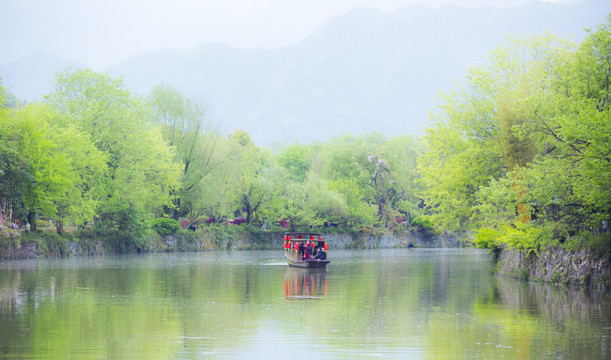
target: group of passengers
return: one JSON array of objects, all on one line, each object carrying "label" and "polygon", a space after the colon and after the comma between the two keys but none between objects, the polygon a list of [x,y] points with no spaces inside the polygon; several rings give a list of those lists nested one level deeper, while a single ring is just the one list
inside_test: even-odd
[{"label": "group of passengers", "polygon": [[324,247],[321,242],[317,246],[308,239],[307,244],[299,246],[299,259],[304,260],[314,259],[321,260],[326,260],[326,252],[324,251]]}]

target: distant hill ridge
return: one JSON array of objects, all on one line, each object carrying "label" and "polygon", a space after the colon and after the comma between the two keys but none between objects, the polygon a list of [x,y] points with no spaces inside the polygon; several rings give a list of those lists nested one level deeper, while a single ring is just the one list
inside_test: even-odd
[{"label": "distant hill ridge", "polygon": [[[575,35],[573,40],[580,41],[585,35],[583,29],[603,23],[611,10],[611,2],[598,0],[591,0],[569,4],[557,4],[538,2],[510,8],[445,6],[435,9],[420,5],[407,6],[390,14],[372,9],[356,9],[343,16],[333,18],[317,31],[299,43],[277,50],[238,49],[219,44],[203,44],[190,50],[163,50],[135,56],[104,70],[113,76],[123,76],[126,85],[135,92],[144,94],[160,81],[174,85],[184,93],[207,103],[209,118],[218,123],[225,133],[241,128],[249,132],[256,143],[264,145],[280,142],[325,140],[345,132],[358,133],[376,130],[389,135],[404,133],[420,133],[428,111],[432,111],[438,91],[448,90],[453,79],[463,77],[468,67],[482,63],[487,53],[503,41],[504,34],[519,34],[539,33],[548,30],[561,36]],[[69,60],[42,54],[34,54],[0,68],[4,84],[22,99],[39,99],[51,89],[51,80],[55,71],[70,67],[76,68],[84,65]]]}]

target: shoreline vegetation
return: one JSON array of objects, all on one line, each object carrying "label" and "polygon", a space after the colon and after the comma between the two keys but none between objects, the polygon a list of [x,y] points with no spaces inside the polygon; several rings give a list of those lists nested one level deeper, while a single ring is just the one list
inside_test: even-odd
[{"label": "shoreline vegetation", "polygon": [[[5,257],[20,257],[19,250],[52,255],[165,251],[172,247],[185,251],[212,248],[263,248],[274,243],[267,233],[311,229],[342,238],[354,247],[408,247],[411,239],[450,246],[450,240],[491,250],[495,271],[524,280],[578,285],[607,284],[611,256],[611,107],[611,14],[607,22],[589,30],[588,35],[579,45],[549,33],[524,37],[510,37],[490,54],[487,64],[469,69],[469,75],[448,92],[441,95],[424,136],[397,135],[390,138],[379,133],[339,136],[326,142],[279,144],[272,148],[258,147],[243,129],[224,136],[207,120],[204,108],[172,87],[159,83],[145,98],[128,91],[121,80],[88,69],[68,70],[56,74],[54,90],[40,102],[23,103],[0,84],[0,247]],[[55,235],[37,229],[52,224]]]},{"label": "shoreline vegetation", "polygon": [[[117,231],[104,231],[94,230],[76,231],[59,235],[50,228],[33,233],[24,233],[18,241],[0,243],[0,260],[51,257],[89,256],[109,254],[130,254],[164,252],[180,252],[226,250],[266,250],[281,249],[284,231],[265,231],[253,226],[224,225],[216,226],[201,227],[196,231],[186,229],[169,232],[151,232],[147,235],[138,239]],[[351,232],[335,229],[320,232],[333,249],[384,248],[410,248],[421,247],[426,248],[459,247],[469,246],[456,237],[449,235],[437,235],[421,230],[401,231],[390,231],[386,229],[371,229],[367,231]]]},{"label": "shoreline vegetation", "polygon": [[[211,226],[194,231],[188,230],[180,230],[175,233],[161,235],[154,232],[142,239],[128,239],[128,235],[117,232],[83,231],[72,231],[62,235],[55,234],[52,228],[41,229],[37,234],[28,233],[18,242],[0,244],[0,261],[46,258],[63,258],[83,256],[93,256],[171,252],[189,252],[231,250],[266,250],[281,249],[284,231],[265,231],[256,228],[240,226]],[[611,289],[611,269],[607,258],[587,250],[571,250],[559,247],[545,249],[537,256],[533,253],[512,249],[498,249],[491,254],[492,272],[500,276],[525,281],[569,286],[590,287],[606,290]],[[336,230],[322,235],[333,249],[416,248],[454,248],[459,247],[474,248],[473,242],[457,236],[426,233],[422,230],[400,231],[385,231],[381,229],[372,229],[372,231],[351,232]]]}]

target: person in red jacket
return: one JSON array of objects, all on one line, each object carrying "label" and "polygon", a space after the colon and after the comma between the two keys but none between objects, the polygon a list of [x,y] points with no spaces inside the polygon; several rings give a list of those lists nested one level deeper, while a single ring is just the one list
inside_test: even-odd
[{"label": "person in red jacket", "polygon": [[305,243],[304,260],[307,260],[311,258],[312,248],[313,244],[308,240],[306,244]]}]

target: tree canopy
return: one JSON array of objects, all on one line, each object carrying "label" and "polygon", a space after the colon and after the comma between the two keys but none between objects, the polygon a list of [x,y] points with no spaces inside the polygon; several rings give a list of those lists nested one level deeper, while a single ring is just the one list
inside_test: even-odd
[{"label": "tree canopy", "polygon": [[549,33],[524,37],[510,37],[491,53],[487,63],[470,69],[468,76],[453,89],[443,95],[422,138],[407,135],[385,136],[376,132],[358,135],[345,134],[325,142],[281,144],[269,149],[255,145],[246,131],[240,129],[224,136],[208,121],[203,105],[169,85],[159,84],[144,98],[127,90],[121,80],[86,69],[64,71],[56,75],[54,90],[41,102],[21,103],[0,86],[0,210],[8,220],[29,225],[36,231],[37,217],[53,221],[60,234],[65,226],[80,226],[93,221],[97,227],[139,234],[145,233],[153,217],[168,217],[199,226],[214,223],[245,223],[268,229],[340,228],[345,231],[373,228],[474,233],[476,243],[482,246],[511,246],[536,251],[542,246],[588,241],[599,234],[603,221],[609,221],[611,209],[611,116],[610,112],[611,36],[610,21],[590,30],[587,38],[578,45]]},{"label": "tree canopy", "polygon": [[425,197],[434,219],[441,225],[453,230],[478,230],[483,240],[493,229],[498,239],[508,236],[523,239],[515,242],[535,251],[542,246],[564,243],[569,238],[575,241],[592,237],[610,217],[611,180],[611,115],[609,111],[609,81],[611,70],[611,25],[607,23],[589,31],[589,35],[579,46],[550,34],[510,38],[492,53],[486,65],[472,69],[464,85],[445,95],[434,118],[435,124],[428,129],[425,137],[429,150],[419,158],[420,183],[425,187]]}]

